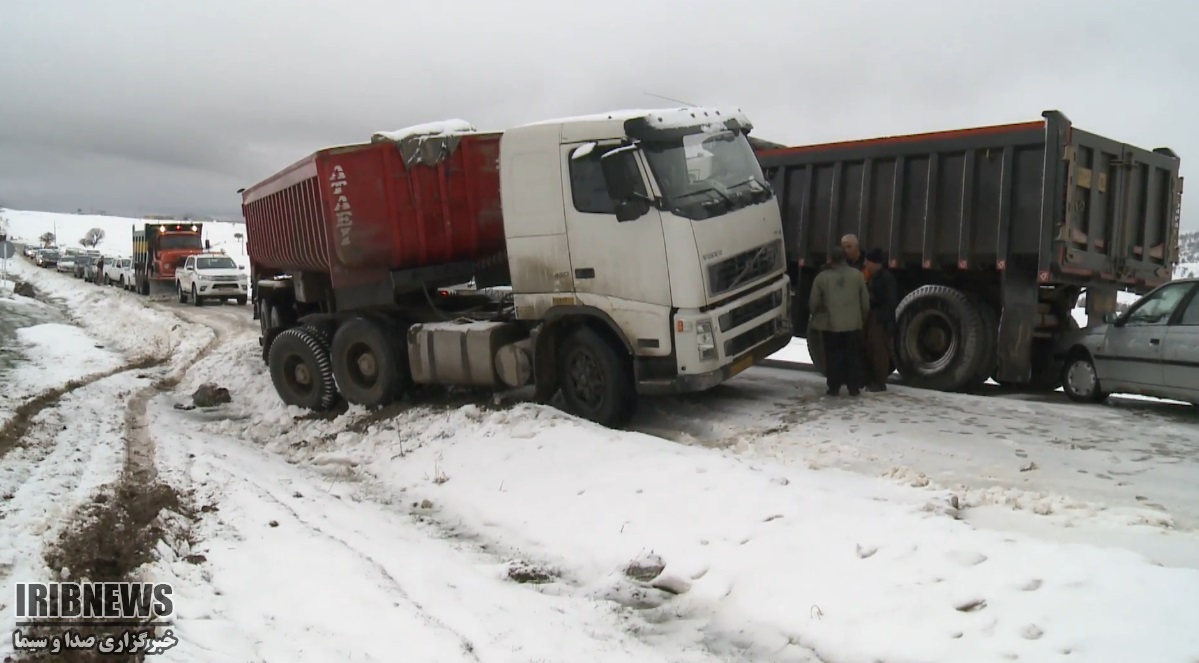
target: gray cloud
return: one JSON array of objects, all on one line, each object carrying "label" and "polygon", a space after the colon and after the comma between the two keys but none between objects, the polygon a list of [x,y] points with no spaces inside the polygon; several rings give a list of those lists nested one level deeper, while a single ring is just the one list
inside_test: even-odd
[{"label": "gray cloud", "polygon": [[[550,117],[620,108],[671,105],[647,92],[704,104],[741,106],[754,120],[761,138],[796,144],[1035,119],[1048,107],[1064,111],[1082,128],[1145,147],[1172,146],[1189,166],[1188,154],[1199,160],[1199,139],[1190,119],[1199,111],[1199,50],[1199,5],[1182,0],[1098,3],[1075,0],[1002,2],[846,0],[836,3],[767,0],[733,3],[698,0],[609,0],[602,3],[445,1],[431,5],[380,0],[174,0],[153,8],[133,0],[46,0],[36,3],[4,3],[0,16],[0,205],[70,211],[80,207],[127,213],[186,212],[238,216],[236,191],[322,146],[366,140],[372,132],[448,117],[461,117],[489,129]],[[1199,215],[1184,214],[1184,224],[1195,228]]]}]

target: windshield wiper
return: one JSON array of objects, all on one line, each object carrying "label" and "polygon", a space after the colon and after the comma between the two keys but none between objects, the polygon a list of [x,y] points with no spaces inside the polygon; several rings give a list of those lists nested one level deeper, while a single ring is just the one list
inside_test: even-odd
[{"label": "windshield wiper", "polygon": [[705,193],[714,193],[728,205],[733,206],[733,201],[729,195],[713,186],[706,186],[706,187],[682,194],[673,197],[677,200],[688,197]]}]

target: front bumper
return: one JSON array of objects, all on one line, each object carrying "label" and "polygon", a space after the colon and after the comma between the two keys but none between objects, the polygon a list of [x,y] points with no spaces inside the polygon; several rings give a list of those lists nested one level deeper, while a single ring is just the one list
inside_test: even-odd
[{"label": "front bumper", "polygon": [[219,296],[230,297],[247,296],[248,292],[248,282],[200,282],[196,282],[197,293],[202,296],[210,297],[215,297]]},{"label": "front bumper", "polygon": [[736,361],[709,372],[698,374],[680,375],[673,382],[673,388],[669,390],[674,393],[684,393],[705,391],[729,380],[745,370],[761,362],[771,355],[788,346],[792,339],[789,329],[785,334],[777,336],[757,347]]},{"label": "front bumper", "polygon": [[[675,315],[674,356],[676,367],[674,376],[638,381],[638,393],[645,394],[682,393],[707,390],[731,378],[787,346],[792,338],[792,323],[790,317],[790,284],[785,274],[766,286],[713,310],[681,312]],[[698,329],[706,325],[707,343],[701,344]]]}]

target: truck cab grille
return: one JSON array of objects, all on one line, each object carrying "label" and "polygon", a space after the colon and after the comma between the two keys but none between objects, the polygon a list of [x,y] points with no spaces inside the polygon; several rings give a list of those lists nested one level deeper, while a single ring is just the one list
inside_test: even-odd
[{"label": "truck cab grille", "polygon": [[782,241],[773,242],[751,249],[709,266],[708,271],[709,296],[716,296],[752,282],[778,269],[781,264],[783,256]]}]

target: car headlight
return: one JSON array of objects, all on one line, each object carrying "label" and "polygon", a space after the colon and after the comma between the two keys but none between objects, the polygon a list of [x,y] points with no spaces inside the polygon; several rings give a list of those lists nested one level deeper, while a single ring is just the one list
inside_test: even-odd
[{"label": "car headlight", "polygon": [[709,319],[696,323],[696,336],[697,346],[701,360],[710,360],[716,358],[716,353],[715,340],[712,323]]}]

